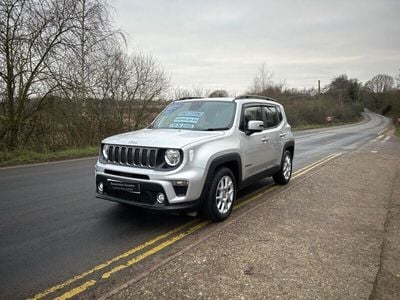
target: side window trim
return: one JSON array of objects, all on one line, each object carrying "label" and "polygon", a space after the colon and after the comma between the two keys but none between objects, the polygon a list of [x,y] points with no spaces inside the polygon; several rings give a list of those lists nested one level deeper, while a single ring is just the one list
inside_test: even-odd
[{"label": "side window trim", "polygon": [[244,114],[246,109],[250,107],[259,107],[259,109],[263,110],[264,107],[271,107],[275,108],[276,117],[277,117],[279,122],[274,126],[269,127],[267,126],[268,124],[266,114],[265,114],[261,111],[262,120],[264,123],[264,130],[266,130],[273,129],[277,127],[282,123],[283,119],[282,113],[280,107],[276,105],[270,104],[251,103],[247,103],[242,106],[241,116],[240,117],[239,130],[244,132],[245,130],[245,125],[247,124],[244,124],[245,120]]}]

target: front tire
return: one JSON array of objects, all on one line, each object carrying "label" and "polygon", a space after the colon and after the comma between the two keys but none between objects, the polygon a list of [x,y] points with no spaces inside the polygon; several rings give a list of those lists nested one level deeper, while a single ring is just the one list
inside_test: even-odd
[{"label": "front tire", "polygon": [[286,150],[283,154],[281,164],[280,170],[274,175],[273,174],[273,178],[276,184],[282,185],[286,185],[290,180],[292,173],[292,160],[293,156],[292,156],[291,152]]},{"label": "front tire", "polygon": [[230,214],[232,210],[234,202],[236,198],[236,183],[235,178],[231,170],[227,168],[219,168],[215,173],[205,200],[203,207],[203,211],[206,217],[210,219],[215,222],[219,222],[225,220]]}]

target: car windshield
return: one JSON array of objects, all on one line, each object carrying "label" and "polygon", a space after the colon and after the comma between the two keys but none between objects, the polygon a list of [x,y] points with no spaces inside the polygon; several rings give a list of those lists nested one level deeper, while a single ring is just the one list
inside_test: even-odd
[{"label": "car windshield", "polygon": [[233,122],[236,104],[234,102],[218,101],[200,101],[190,101],[174,102],[167,107],[155,120],[149,128],[154,128],[152,129],[160,128],[181,129],[207,131],[218,130],[226,130],[230,128]]}]

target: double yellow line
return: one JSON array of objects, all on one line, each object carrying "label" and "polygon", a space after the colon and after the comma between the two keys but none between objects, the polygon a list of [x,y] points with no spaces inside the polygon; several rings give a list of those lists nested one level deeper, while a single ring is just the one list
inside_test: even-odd
[{"label": "double yellow line", "polygon": [[129,250],[103,263],[96,266],[91,269],[64,282],[60,284],[54,286],[36,295],[31,299],[35,300],[42,299],[50,294],[60,290],[68,286],[77,281],[81,280],[90,275],[107,267],[116,262],[120,260],[128,257],[168,237],[180,231],[186,227],[190,226],[199,221],[197,219],[186,223],[152,239]]},{"label": "double yellow line", "polygon": [[[108,267],[114,263],[123,259],[127,259],[131,256],[163,240],[165,240],[155,246],[122,264],[117,265],[109,271],[103,273],[99,280],[106,280],[115,273],[132,266],[146,258],[155,254],[167,247],[173,244],[187,236],[199,230],[211,222],[198,219],[194,219],[167,232],[145,242],[103,263],[96,266],[91,269],[64,282],[35,295],[32,299],[37,300],[41,299],[65,288],[76,282],[84,279],[87,277]],[[343,153],[334,153],[319,160],[293,173],[292,180],[341,155]],[[91,279],[59,296],[55,299],[69,299],[81,293],[97,283],[97,280]],[[278,185],[272,185],[251,194],[236,204],[233,209],[236,210],[253,201],[266,193],[278,188]]]},{"label": "double yellow line", "polygon": [[[300,169],[293,173],[291,179],[293,179],[297,178],[302,175],[333,159],[343,154],[341,153],[335,153],[330,155],[329,155],[315,162]],[[279,185],[271,185],[273,186],[268,186],[263,189],[258,190],[255,192],[249,195],[238,203],[237,203],[233,209],[234,210],[238,209],[259,197],[268,192],[270,192],[280,187]]]},{"label": "double yellow line", "polygon": [[294,179],[316,168],[321,165],[342,155],[341,151],[337,153],[334,153],[323,158],[301,169],[293,173],[292,179]]}]

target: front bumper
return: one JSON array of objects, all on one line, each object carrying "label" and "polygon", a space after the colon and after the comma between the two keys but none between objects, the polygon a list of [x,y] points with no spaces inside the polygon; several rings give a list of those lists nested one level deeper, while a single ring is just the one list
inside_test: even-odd
[{"label": "front bumper", "polygon": [[102,199],[115,202],[131,205],[148,209],[160,211],[175,212],[189,212],[196,211],[200,208],[200,204],[201,204],[199,200],[195,201],[187,202],[179,204],[167,204],[163,205],[156,202],[153,205],[140,202],[127,200],[122,198],[110,196],[105,194],[100,194],[96,192],[96,198]]},{"label": "front bumper", "polygon": [[[102,199],[146,208],[155,210],[176,211],[193,211],[198,209],[201,203],[200,198],[204,181],[201,170],[196,170],[192,168],[187,171],[183,169],[172,172],[158,172],[154,170],[145,170],[124,166],[104,164],[97,162],[96,167],[96,197]],[[188,182],[188,187],[184,188],[175,186],[173,183],[180,180]],[[162,204],[157,201],[157,195],[161,193],[165,196],[165,200]],[[98,189],[100,181],[103,185],[102,191]],[[134,187],[134,189],[127,188]]]}]

